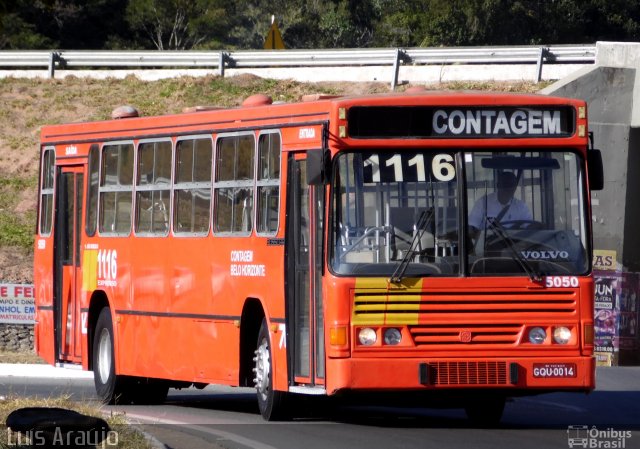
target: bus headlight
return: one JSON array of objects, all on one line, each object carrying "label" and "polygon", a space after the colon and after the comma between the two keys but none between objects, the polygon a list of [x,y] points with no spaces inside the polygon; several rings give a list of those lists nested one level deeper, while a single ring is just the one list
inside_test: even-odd
[{"label": "bus headlight", "polygon": [[371,328],[361,328],[358,334],[359,343],[366,346],[370,346],[376,343],[377,339],[377,335],[375,330]]},{"label": "bus headlight", "polygon": [[402,336],[400,330],[396,328],[389,328],[384,331],[384,343],[387,345],[397,345],[401,342],[402,338]]},{"label": "bus headlight", "polygon": [[543,344],[546,339],[546,333],[544,329],[540,327],[533,327],[529,332],[529,341],[533,344]]},{"label": "bus headlight", "polygon": [[553,335],[554,341],[559,344],[567,344],[571,340],[572,334],[570,329],[562,326],[554,328]]}]

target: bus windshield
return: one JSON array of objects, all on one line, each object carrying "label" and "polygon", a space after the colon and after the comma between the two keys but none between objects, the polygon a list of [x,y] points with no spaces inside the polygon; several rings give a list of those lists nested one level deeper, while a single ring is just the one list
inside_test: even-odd
[{"label": "bus windshield", "polygon": [[[588,272],[586,215],[584,178],[579,157],[573,152],[549,151],[505,152],[501,151],[466,152],[441,152],[424,150],[403,152],[382,150],[339,154],[336,159],[333,180],[331,267],[336,274],[348,275],[397,276],[399,264],[405,277],[464,275],[475,276],[517,275],[582,274]],[[460,175],[464,164],[464,180]]]}]

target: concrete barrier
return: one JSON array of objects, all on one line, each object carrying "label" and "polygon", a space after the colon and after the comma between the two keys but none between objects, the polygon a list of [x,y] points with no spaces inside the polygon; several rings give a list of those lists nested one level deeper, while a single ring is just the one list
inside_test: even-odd
[{"label": "concrete barrier", "polygon": [[602,150],[604,165],[605,185],[602,191],[592,193],[592,220],[595,249],[615,251],[618,262],[623,266],[623,271],[640,272],[640,233],[637,225],[640,221],[640,209],[637,198],[640,187],[640,117],[640,43],[623,43],[599,42],[596,46],[596,65],[582,69],[542,90],[542,94],[584,99],[588,105],[589,129],[594,132],[594,146]]},{"label": "concrete barrier", "polygon": [[[498,64],[444,65],[424,65],[418,66],[404,65],[399,68],[398,83],[423,84],[432,84],[461,81],[537,82],[537,67],[531,64]],[[263,78],[278,79],[290,79],[300,82],[377,82],[390,83],[394,74],[390,66],[370,66],[341,67],[299,67],[277,68],[226,68],[225,77],[249,74]],[[108,79],[106,78],[123,79],[129,76],[134,76],[142,80],[149,81],[186,76],[198,77],[218,75],[218,70],[214,69],[102,70],[66,70],[60,69],[55,71],[55,79],[62,79],[70,76],[81,78]],[[561,79],[591,64],[547,64],[542,67],[541,81],[553,81]],[[1,70],[0,78],[35,78],[49,79],[49,74],[42,70]]]}]

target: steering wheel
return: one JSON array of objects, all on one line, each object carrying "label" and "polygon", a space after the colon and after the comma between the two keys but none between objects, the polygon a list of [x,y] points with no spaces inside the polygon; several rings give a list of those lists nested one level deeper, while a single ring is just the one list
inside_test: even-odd
[{"label": "steering wheel", "polygon": [[506,229],[515,230],[540,230],[545,229],[545,225],[541,222],[533,220],[513,220],[509,221],[503,221],[499,223]]}]

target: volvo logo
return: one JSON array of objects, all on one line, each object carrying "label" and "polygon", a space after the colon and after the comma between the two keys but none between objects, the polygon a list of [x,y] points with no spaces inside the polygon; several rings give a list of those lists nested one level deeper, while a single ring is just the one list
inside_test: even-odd
[{"label": "volvo logo", "polygon": [[569,253],[566,251],[521,251],[521,255],[528,260],[569,260]]}]

